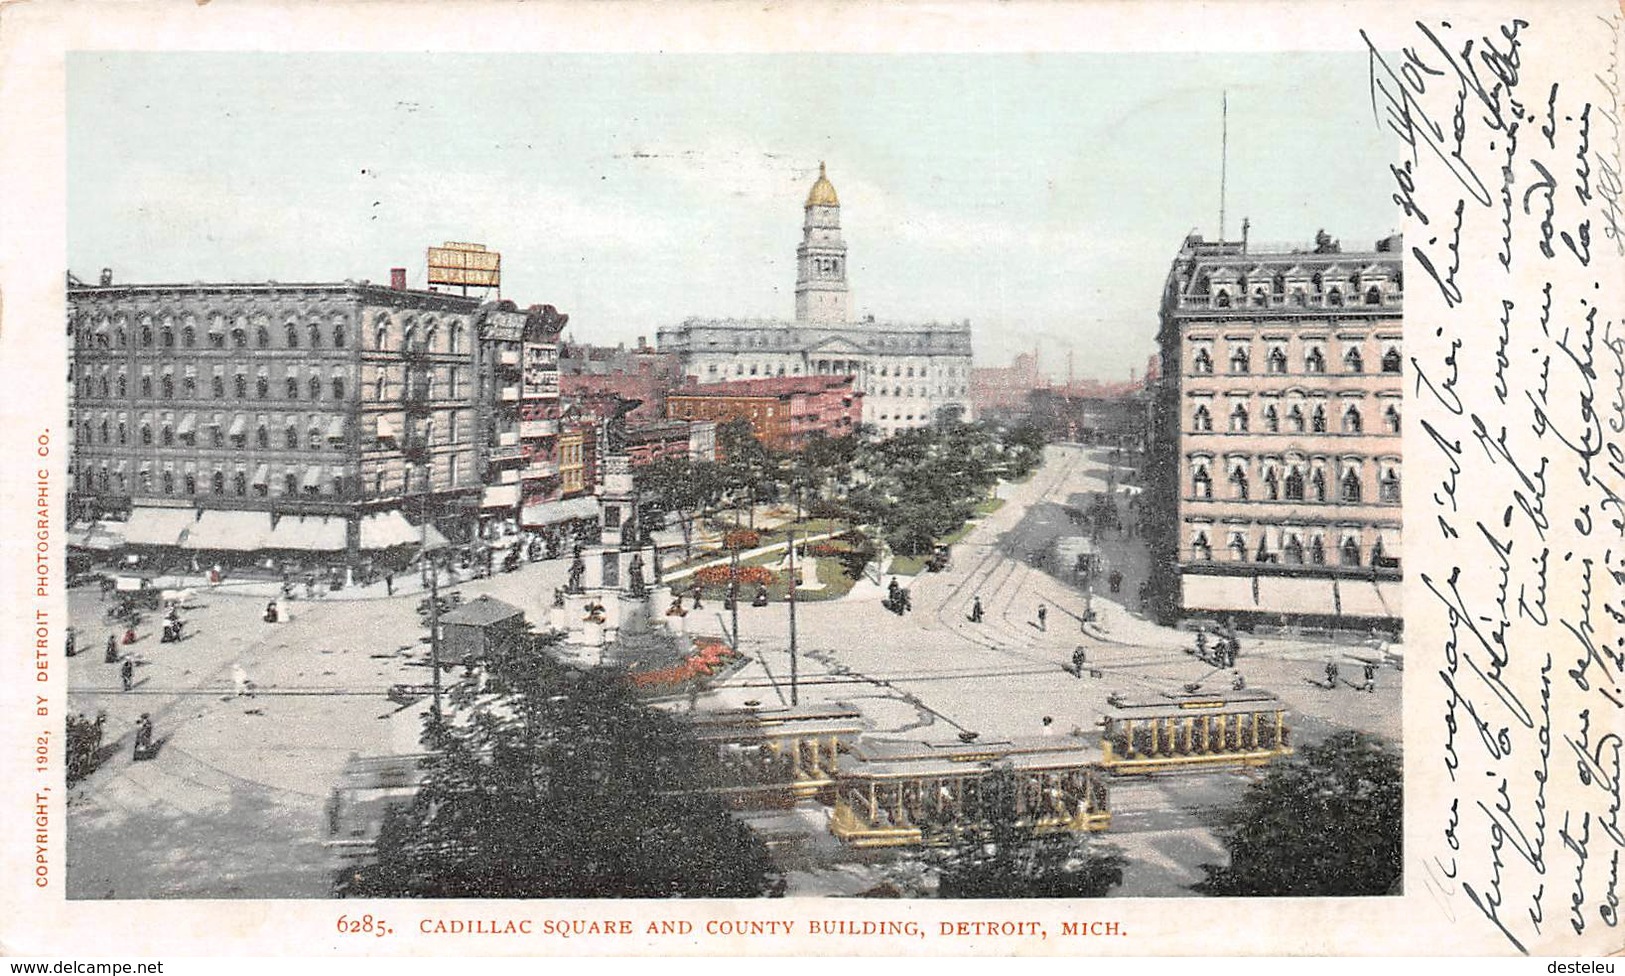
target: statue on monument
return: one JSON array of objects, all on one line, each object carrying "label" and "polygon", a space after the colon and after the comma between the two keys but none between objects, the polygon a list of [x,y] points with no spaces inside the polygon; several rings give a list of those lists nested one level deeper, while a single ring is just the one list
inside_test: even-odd
[{"label": "statue on monument", "polygon": [[572,562],[570,566],[566,590],[570,593],[582,593],[582,582],[585,572],[585,565],[582,555],[582,549],[579,544],[574,547]]},{"label": "statue on monument", "polygon": [[633,555],[628,565],[628,594],[634,598],[641,598],[647,595],[647,589],[643,579],[644,566],[641,554],[639,551]]}]

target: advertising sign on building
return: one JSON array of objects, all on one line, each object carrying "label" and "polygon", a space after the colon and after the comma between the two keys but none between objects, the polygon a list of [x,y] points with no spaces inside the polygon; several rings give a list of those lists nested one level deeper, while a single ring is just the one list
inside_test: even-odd
[{"label": "advertising sign on building", "polygon": [[431,284],[482,287],[500,287],[500,253],[488,250],[484,245],[468,243],[447,242],[441,247],[430,247],[427,251],[427,281]]}]

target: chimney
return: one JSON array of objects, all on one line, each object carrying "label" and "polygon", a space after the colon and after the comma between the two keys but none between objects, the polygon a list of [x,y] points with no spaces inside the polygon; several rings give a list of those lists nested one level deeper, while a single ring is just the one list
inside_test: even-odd
[{"label": "chimney", "polygon": [[406,273],[406,268],[397,267],[390,269],[390,287],[394,290],[406,290],[407,286]]},{"label": "chimney", "polygon": [[113,272],[111,268],[102,268],[100,274],[100,286],[109,286],[113,284]]},{"label": "chimney", "polygon": [[637,337],[637,350],[641,352],[647,351],[647,344],[645,336],[641,335]]}]

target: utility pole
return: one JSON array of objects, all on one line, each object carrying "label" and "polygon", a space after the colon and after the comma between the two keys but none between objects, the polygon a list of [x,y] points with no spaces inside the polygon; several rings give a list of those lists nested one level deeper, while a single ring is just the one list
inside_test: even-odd
[{"label": "utility pole", "polygon": [[739,648],[738,576],[739,572],[737,547],[731,547],[730,552],[729,601],[731,613],[731,637],[732,649],[737,655]]},{"label": "utility pole", "polygon": [[798,706],[798,668],[796,614],[796,601],[797,581],[795,563],[795,540],[793,530],[787,534],[789,559],[788,563],[789,575],[789,641],[791,706]]},{"label": "utility pole", "polygon": [[432,710],[432,719],[437,745],[443,729],[442,694],[440,658],[440,630],[438,596],[438,569],[429,553],[427,533],[429,522],[427,516],[430,468],[424,465],[424,492],[421,497],[420,512],[422,517],[421,532],[423,558],[429,579],[430,605],[430,641],[433,699]]}]

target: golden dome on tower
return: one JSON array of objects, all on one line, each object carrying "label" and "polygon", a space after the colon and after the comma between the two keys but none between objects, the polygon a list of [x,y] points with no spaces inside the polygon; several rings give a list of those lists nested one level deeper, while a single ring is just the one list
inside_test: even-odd
[{"label": "golden dome on tower", "polygon": [[835,189],[825,174],[825,164],[821,161],[819,177],[811,187],[804,206],[808,207],[817,206],[837,207],[840,205]]}]

